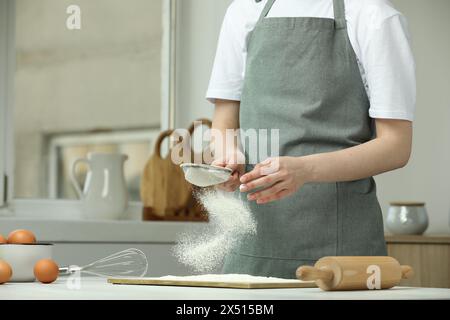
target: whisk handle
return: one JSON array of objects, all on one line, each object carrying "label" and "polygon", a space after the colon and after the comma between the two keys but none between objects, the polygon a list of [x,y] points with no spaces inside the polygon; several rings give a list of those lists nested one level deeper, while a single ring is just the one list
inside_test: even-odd
[{"label": "whisk handle", "polygon": [[77,266],[67,266],[63,267],[60,267],[59,270],[59,275],[69,275],[74,273],[78,271],[81,271],[81,268]]},{"label": "whisk handle", "polygon": [[60,267],[59,270],[59,275],[68,275],[72,272],[70,272],[70,267]]}]

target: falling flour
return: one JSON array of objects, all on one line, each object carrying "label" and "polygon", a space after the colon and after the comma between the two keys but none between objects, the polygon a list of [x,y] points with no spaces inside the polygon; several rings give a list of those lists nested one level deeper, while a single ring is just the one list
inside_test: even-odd
[{"label": "falling flour", "polygon": [[239,240],[244,236],[256,234],[256,222],[250,210],[244,202],[236,198],[233,194],[217,190],[203,190],[196,195],[199,200],[208,213],[209,222],[205,227],[200,230],[190,231],[181,234],[174,249],[174,253],[180,262],[190,267],[195,271],[200,272],[206,272],[211,271],[220,266],[228,252],[230,252]]}]

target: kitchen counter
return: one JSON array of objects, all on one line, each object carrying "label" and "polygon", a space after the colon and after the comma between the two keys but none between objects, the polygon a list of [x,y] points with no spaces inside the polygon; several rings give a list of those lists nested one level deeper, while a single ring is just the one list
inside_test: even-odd
[{"label": "kitchen counter", "polygon": [[157,286],[115,285],[107,283],[103,278],[82,278],[80,289],[69,289],[65,279],[59,279],[55,283],[48,285],[37,283],[8,283],[0,286],[0,300],[30,299],[45,300],[57,300],[75,299],[89,300],[102,299],[161,300],[167,299],[178,300],[277,300],[292,300],[303,299],[307,300],[334,299],[338,300],[355,299],[380,300],[411,299],[450,299],[450,289],[398,287],[389,290],[369,291],[325,292],[317,288],[297,289],[232,289],[210,288],[179,287]]},{"label": "kitchen counter", "polygon": [[0,234],[8,235],[10,231],[17,229],[27,229],[32,230],[40,242],[90,243],[94,242],[121,243],[175,243],[177,236],[182,232],[188,230],[194,230],[203,226],[203,222],[148,221],[130,220],[107,220],[103,221],[87,220],[69,220],[41,219],[9,217],[0,217]]},{"label": "kitchen counter", "polygon": [[415,243],[424,244],[450,244],[450,234],[435,234],[413,235],[396,235],[386,234],[385,239],[388,244],[395,244],[393,243],[402,244],[417,244]]}]

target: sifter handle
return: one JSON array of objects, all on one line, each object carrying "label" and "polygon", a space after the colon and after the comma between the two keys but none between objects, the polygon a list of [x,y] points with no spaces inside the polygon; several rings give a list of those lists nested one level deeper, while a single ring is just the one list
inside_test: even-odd
[{"label": "sifter handle", "polygon": [[319,269],[315,267],[309,266],[302,266],[297,269],[296,274],[297,278],[304,281],[310,281],[321,280],[327,282],[332,280],[334,276],[333,272],[327,268],[323,268]]}]

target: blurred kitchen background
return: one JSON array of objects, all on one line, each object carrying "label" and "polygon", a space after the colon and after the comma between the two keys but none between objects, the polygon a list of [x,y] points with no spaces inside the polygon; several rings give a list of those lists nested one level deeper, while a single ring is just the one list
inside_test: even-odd
[{"label": "blurred kitchen background", "polygon": [[[162,19],[162,0],[132,0],[127,2],[118,0],[80,1],[75,2],[82,8],[82,29],[78,31],[65,29],[64,24],[67,17],[66,9],[74,1],[46,0],[16,0],[16,62],[14,124],[15,146],[14,196],[21,198],[77,198],[68,177],[72,162],[91,151],[120,152],[131,155],[126,164],[126,178],[131,200],[139,200],[139,181],[141,172],[149,155],[153,135],[160,127],[163,28]],[[87,168],[81,168],[79,174],[82,180]]]},{"label": "blurred kitchen background", "polygon": [[[204,98],[215,53],[221,22],[230,0],[95,0],[0,0],[0,19],[6,19],[6,2],[15,1],[15,54],[13,126],[14,142],[13,198],[42,199],[77,199],[68,176],[72,162],[92,151],[122,152],[130,156],[125,165],[125,176],[131,201],[139,201],[140,178],[145,164],[152,152],[156,136],[169,125],[186,128],[196,118],[211,118],[213,107]],[[377,177],[379,198],[385,215],[391,201],[425,201],[429,217],[428,234],[449,234],[450,200],[450,49],[450,0],[392,0],[393,4],[408,18],[417,66],[418,93],[414,132],[413,154],[406,168]],[[82,30],[69,30],[64,26],[67,18],[66,8],[72,4],[80,6],[82,13]],[[77,174],[82,181],[88,168],[80,166]],[[407,246],[408,242],[398,240],[397,244]],[[166,252],[165,247],[158,247],[157,252]],[[176,11],[170,10],[176,2]]]}]

